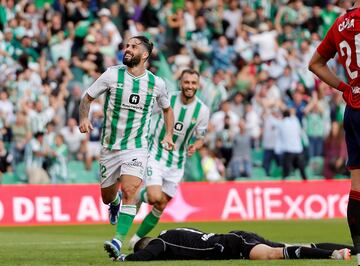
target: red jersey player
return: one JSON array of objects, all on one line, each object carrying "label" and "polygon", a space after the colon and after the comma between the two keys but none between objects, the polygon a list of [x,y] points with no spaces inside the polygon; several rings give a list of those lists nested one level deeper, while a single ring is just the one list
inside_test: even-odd
[{"label": "red jersey player", "polygon": [[[340,90],[347,105],[344,116],[344,123],[345,137],[348,153],[348,160],[347,165],[351,174],[351,189],[349,197],[347,216],[348,223],[355,249],[357,253],[358,261],[358,265],[360,265],[360,7],[360,0],[356,0],[353,9],[349,10],[343,15],[338,18],[330,29],[325,38],[318,47],[309,64],[309,69],[319,77],[323,81],[329,85]],[[327,63],[330,58],[334,57],[337,52],[339,56],[339,59],[347,74],[349,84],[342,81],[332,72]]]}]

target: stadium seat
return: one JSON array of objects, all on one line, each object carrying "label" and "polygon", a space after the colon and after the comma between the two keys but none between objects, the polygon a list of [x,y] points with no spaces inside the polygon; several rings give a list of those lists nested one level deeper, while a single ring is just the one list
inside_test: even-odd
[{"label": "stadium seat", "polygon": [[338,174],[334,176],[334,179],[349,179],[350,177],[346,175],[340,174]]},{"label": "stadium seat", "polygon": [[268,180],[267,175],[266,177],[265,169],[264,171],[263,167],[253,167],[252,172],[252,176],[250,177],[254,180]]},{"label": "stadium seat", "polygon": [[28,178],[26,174],[26,167],[25,162],[21,162],[17,164],[15,169],[14,170],[14,174],[17,178],[19,180],[22,182],[27,182],[28,180]]},{"label": "stadium seat", "polygon": [[318,156],[310,159],[309,166],[310,167],[312,171],[312,175],[316,175],[321,176],[323,175],[324,159],[322,156]]},{"label": "stadium seat", "polygon": [[3,174],[2,179],[1,184],[14,184],[23,183],[19,180],[18,176],[17,176],[12,172],[8,173]]},{"label": "stadium seat", "polygon": [[282,167],[278,166],[273,162],[271,166],[270,174],[272,178],[276,179],[280,179],[282,176]]},{"label": "stadium seat", "polygon": [[255,166],[260,166],[262,165],[263,157],[263,149],[259,148],[255,149],[252,149],[251,155],[252,163]]},{"label": "stadium seat", "polygon": [[80,161],[73,160],[69,161],[68,166],[69,178],[68,183],[98,183],[98,177],[97,173],[96,171],[95,173],[93,168],[90,172],[85,169],[84,163],[81,161]]}]

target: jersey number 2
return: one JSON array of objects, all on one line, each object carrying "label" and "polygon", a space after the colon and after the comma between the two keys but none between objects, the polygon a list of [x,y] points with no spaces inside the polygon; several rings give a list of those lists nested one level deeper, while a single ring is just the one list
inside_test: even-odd
[{"label": "jersey number 2", "polygon": [[[348,42],[344,40],[344,41],[341,42],[340,45],[341,56],[347,56],[346,63],[345,61],[346,69],[348,74],[351,79],[354,79],[358,77],[358,71],[351,71],[350,68],[352,52],[351,48]],[[358,34],[356,34],[354,40],[355,40],[356,54],[356,58],[358,67],[360,67],[360,33]]]}]

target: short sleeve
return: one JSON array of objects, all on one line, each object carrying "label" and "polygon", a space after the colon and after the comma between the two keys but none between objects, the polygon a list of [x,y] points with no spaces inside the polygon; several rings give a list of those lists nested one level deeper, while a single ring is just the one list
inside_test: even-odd
[{"label": "short sleeve", "polygon": [[92,85],[88,88],[86,92],[89,96],[93,98],[97,98],[107,90],[108,90],[110,86],[109,86],[111,79],[111,72],[112,72],[110,68],[108,68]]},{"label": "short sleeve", "polygon": [[195,137],[198,139],[200,139],[204,137],[207,131],[209,120],[210,113],[208,108],[203,105],[203,107],[202,107],[204,111],[202,112],[201,113],[200,121],[196,127],[195,132]]},{"label": "short sleeve", "polygon": [[337,49],[335,40],[334,36],[334,32],[336,28],[336,21],[331,28],[329,30],[324,39],[319,45],[317,48],[317,51],[321,56],[322,57],[328,60],[331,58],[333,58],[337,52]]},{"label": "short sleeve", "polygon": [[168,93],[165,82],[164,80],[159,78],[158,81],[159,94],[158,95],[156,99],[158,106],[162,109],[166,109],[170,107],[170,101]]}]

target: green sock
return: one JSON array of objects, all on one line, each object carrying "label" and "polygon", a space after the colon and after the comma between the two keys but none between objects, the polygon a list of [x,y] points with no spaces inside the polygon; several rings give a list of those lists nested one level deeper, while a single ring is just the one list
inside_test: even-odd
[{"label": "green sock", "polygon": [[140,193],[140,201],[143,202],[148,203],[147,190],[148,189],[144,188],[140,191],[139,195]]},{"label": "green sock", "polygon": [[116,197],[115,198],[110,204],[110,205],[115,206],[119,204],[120,202],[120,198],[118,193],[116,193]]},{"label": "green sock", "polygon": [[123,242],[132,224],[136,214],[136,205],[122,205],[121,207],[117,225],[115,238]]},{"label": "green sock", "polygon": [[147,215],[141,224],[137,231],[136,235],[140,237],[144,237],[145,236],[155,227],[159,220],[162,213],[162,211],[157,210],[154,206],[152,210],[148,215]]}]

